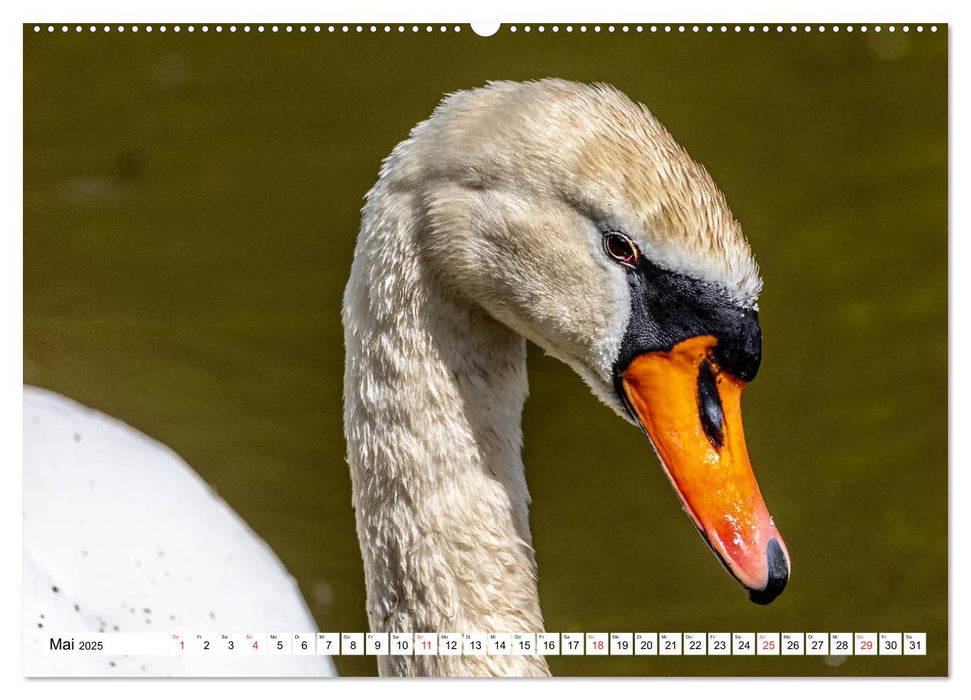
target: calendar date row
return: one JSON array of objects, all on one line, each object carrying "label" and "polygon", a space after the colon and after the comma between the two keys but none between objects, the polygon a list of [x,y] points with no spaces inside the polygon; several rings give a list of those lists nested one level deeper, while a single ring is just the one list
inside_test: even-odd
[{"label": "calendar date row", "polygon": [[436,655],[689,656],[809,656],[840,655],[905,656],[926,654],[926,633],[868,632],[632,632],[448,633],[375,633],[273,632],[267,633],[214,633],[96,634],[51,636],[49,653],[223,656],[326,655],[343,656]]}]

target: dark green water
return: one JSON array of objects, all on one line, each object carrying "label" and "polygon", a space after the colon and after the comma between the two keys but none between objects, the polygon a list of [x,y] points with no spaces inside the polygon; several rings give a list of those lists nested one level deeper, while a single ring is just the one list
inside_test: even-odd
[{"label": "dark green water", "polygon": [[[158,34],[24,34],[24,381],[65,394],[124,420],[174,448],[266,539],[298,580],[322,630],[365,630],[363,577],[353,521],[341,423],[342,339],[339,312],[364,194],[376,178],[379,162],[444,93],[498,79],[563,78],[610,82],[649,106],[724,190],[759,259],[766,284],[762,300],[764,366],[745,396],[746,436],[763,493],[786,539],[794,564],[789,589],[770,607],[753,606],[712,556],[684,516],[644,437],[604,408],[568,369],[531,348],[524,456],[533,500],[532,521],[547,628],[558,631],[927,631],[927,657],[851,657],[836,665],[819,657],[564,657],[550,662],[557,675],[863,675],[947,673],[947,32],[746,34],[503,33],[484,40],[463,27],[461,34]],[[374,674],[372,658],[337,658],[340,674]]]}]

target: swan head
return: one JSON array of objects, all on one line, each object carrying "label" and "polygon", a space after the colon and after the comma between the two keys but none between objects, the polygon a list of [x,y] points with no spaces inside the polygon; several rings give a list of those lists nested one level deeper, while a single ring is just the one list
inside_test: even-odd
[{"label": "swan head", "polygon": [[769,603],[785,588],[790,568],[785,544],[765,506],[748,460],[740,413],[740,390],[756,376],[762,356],[757,301],[762,282],[751,249],[723,196],[705,169],[692,160],[648,110],[610,86],[546,80],[529,83],[491,83],[486,88],[450,95],[385,162],[382,179],[420,202],[422,252],[435,276],[455,295],[465,298],[572,367],[604,402],[645,431],[689,517],[722,563],[758,603]]}]

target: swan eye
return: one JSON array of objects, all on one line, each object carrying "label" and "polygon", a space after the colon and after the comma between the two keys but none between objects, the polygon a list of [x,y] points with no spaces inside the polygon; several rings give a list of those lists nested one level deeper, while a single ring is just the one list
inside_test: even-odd
[{"label": "swan eye", "polygon": [[615,232],[608,232],[604,234],[603,241],[604,249],[607,254],[616,261],[628,266],[632,267],[636,266],[638,259],[638,252],[635,246],[625,235]]}]

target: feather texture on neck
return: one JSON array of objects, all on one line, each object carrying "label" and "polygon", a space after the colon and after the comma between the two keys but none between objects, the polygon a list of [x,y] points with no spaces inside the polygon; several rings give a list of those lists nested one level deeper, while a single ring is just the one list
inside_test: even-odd
[{"label": "feather texture on neck", "polygon": [[[372,631],[434,632],[457,631],[542,631],[527,508],[529,499],[521,457],[521,411],[527,392],[525,340],[477,308],[447,295],[424,263],[418,243],[420,216],[413,193],[394,192],[380,182],[369,196],[352,272],[345,294],[345,426],[358,530],[366,574],[368,614]],[[490,656],[379,656],[382,675],[546,675],[548,671],[544,657]]]}]

